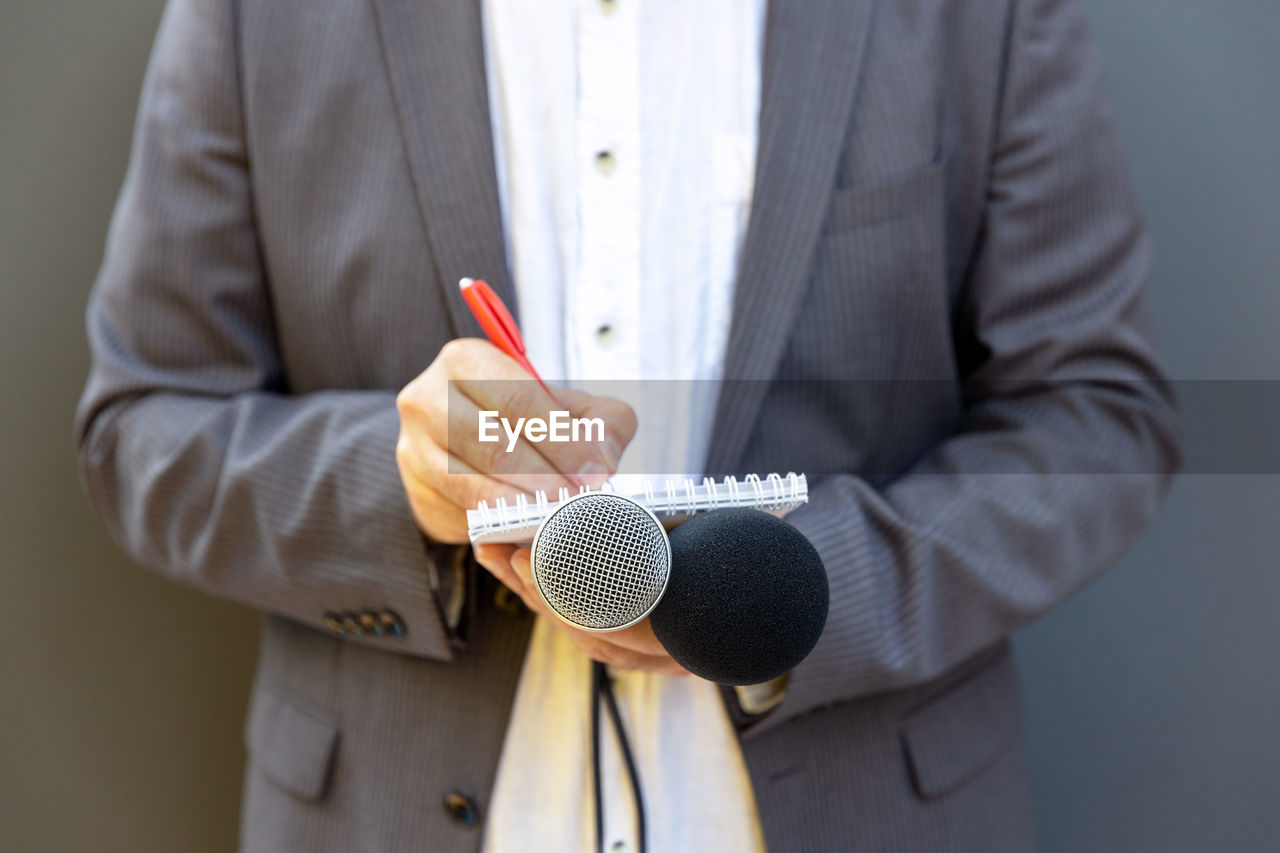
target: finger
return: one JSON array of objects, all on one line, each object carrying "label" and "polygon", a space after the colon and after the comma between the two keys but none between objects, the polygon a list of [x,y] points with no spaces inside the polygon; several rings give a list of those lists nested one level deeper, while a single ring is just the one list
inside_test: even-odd
[{"label": "finger", "polygon": [[[509,459],[505,451],[506,441],[485,443],[479,448],[478,409],[457,389],[457,377],[479,377],[509,384],[528,385],[528,376],[519,365],[486,341],[475,339],[456,339],[446,344],[430,367],[401,390],[395,401],[401,420],[401,439],[418,448],[432,443],[468,462],[473,470],[486,473],[509,470],[535,475],[554,475],[548,480],[509,481],[519,489],[531,493],[541,488],[552,494],[568,481],[544,461],[539,464],[536,452],[514,447]],[[502,455],[487,463],[482,453],[495,450]],[[423,470],[421,479],[439,489],[439,485]]]},{"label": "finger", "polygon": [[[513,502],[519,492],[515,487],[475,474],[449,474],[447,470],[447,455],[431,441],[418,445],[402,433],[396,449],[396,457],[402,480],[419,523],[432,537],[442,541],[441,530],[446,528],[451,532],[448,541],[465,542],[468,527],[465,511],[476,507],[481,500],[495,501],[499,496]],[[459,539],[457,531],[461,531],[463,538]]]},{"label": "finger", "polygon": [[621,400],[604,396],[599,396],[576,390],[567,388],[557,390],[558,397],[570,410],[575,417],[591,419],[599,417],[605,423],[605,442],[614,462],[611,469],[616,471],[617,467],[616,463],[623,451],[632,441],[637,430],[638,422],[633,408]]},{"label": "finger", "polygon": [[486,568],[490,568],[490,564],[503,565],[509,563],[510,557],[516,546],[503,543],[486,543],[474,545],[473,551],[476,561]]},{"label": "finger", "polygon": [[[438,431],[451,428],[447,407],[454,401],[449,388],[463,392],[476,406],[476,411],[462,410],[463,423],[451,424],[460,442],[474,430],[479,445],[479,410],[499,411],[513,423],[520,417],[542,417],[545,421],[551,410],[563,410],[566,404],[574,417],[599,418],[603,423],[603,438],[598,427],[578,442],[554,443],[539,442],[533,451],[547,460],[551,468],[578,484],[597,486],[616,469],[619,456],[635,433],[635,413],[622,402],[557,388],[556,395],[565,397],[565,402],[552,398],[539,382],[531,381],[522,367],[487,341],[467,338],[448,341],[430,367],[398,394],[397,403],[404,421],[420,421],[443,447],[454,450],[447,436]],[[505,472],[546,473],[526,456],[511,460],[515,468],[486,464],[468,453],[454,453],[468,460],[477,470],[506,479]],[[542,488],[552,493],[556,485],[517,485],[526,490]]]},{"label": "finger", "polygon": [[[451,384],[470,398],[478,410],[496,411],[512,425],[520,418],[543,420],[547,438],[536,442],[525,442],[531,450],[541,456],[549,467],[580,484],[596,485],[616,470],[621,453],[635,432],[635,413],[621,401],[595,397],[566,389],[556,389],[557,398],[553,400],[539,384],[527,379],[519,382],[470,381],[458,380]],[[552,411],[568,413],[559,420],[559,430],[569,441],[550,441]]]},{"label": "finger", "polygon": [[531,555],[532,551],[530,547],[515,548],[510,556],[511,566],[515,572],[530,589],[534,589],[531,566]]},{"label": "finger", "polygon": [[411,468],[421,467],[427,484],[464,509],[475,509],[482,500],[492,506],[500,498],[513,505],[520,494],[528,495],[547,484],[531,480],[522,487],[519,482],[511,483],[489,477],[477,471],[463,461],[449,456],[443,448],[433,442],[419,448],[419,453],[406,461]]},{"label": "finger", "polygon": [[647,657],[670,657],[665,649],[656,638],[648,624],[648,619],[634,626],[616,631],[602,632],[590,632],[582,631],[570,625],[566,625],[566,630],[602,640],[610,645]]},{"label": "finger", "polygon": [[[584,631],[564,622],[565,630],[573,633],[581,642],[588,642],[590,638],[604,639],[609,643],[649,657],[669,657],[653,632],[649,620],[645,619],[633,626],[621,630],[602,633]],[[529,590],[536,591],[531,568],[531,548],[523,547],[514,550],[509,557],[510,566],[521,581]],[[539,604],[544,611],[550,611],[545,607],[539,595]]]},{"label": "finger", "polygon": [[429,487],[416,484],[405,490],[412,513],[419,526],[429,539],[435,542],[449,544],[463,544],[469,541],[469,530],[464,512],[445,497]]},{"label": "finger", "polygon": [[[441,351],[440,360],[444,362],[448,388],[435,398],[448,400],[449,415],[446,421],[450,435],[435,437],[455,455],[465,459],[480,471],[499,475],[508,472],[543,474],[547,469],[569,475],[575,474],[577,469],[560,469],[550,464],[539,450],[527,442],[519,441],[525,448],[513,447],[510,453],[515,458],[500,460],[513,463],[514,467],[503,467],[497,463],[486,466],[484,458],[477,458],[468,450],[459,453],[448,440],[476,435],[479,445],[479,411],[497,411],[513,425],[520,418],[540,418],[545,422],[553,410],[562,410],[563,406],[517,362],[487,341],[472,338],[450,341]],[[510,437],[501,433],[497,444],[504,449]],[[469,405],[460,405],[459,395],[468,399]],[[530,455],[542,457],[541,463],[535,462]]]},{"label": "finger", "polygon": [[521,596],[527,606],[533,611],[553,620],[558,624],[568,627],[549,606],[538,591],[532,576],[530,561],[531,550],[528,546],[520,547],[513,546],[513,550],[509,557],[508,562],[513,574],[523,591]]},{"label": "finger", "polygon": [[688,675],[687,671],[669,657],[644,655],[620,647],[607,644],[590,646],[580,646],[587,655],[593,659],[616,668],[670,675]]},{"label": "finger", "polygon": [[[532,491],[540,489],[554,495],[561,487],[575,487],[579,484],[560,472],[521,433],[513,440],[506,430],[495,422],[481,435],[481,413],[483,404],[478,404],[466,394],[458,381],[449,382],[447,394],[447,411],[445,419],[432,421],[432,437],[438,445],[446,449],[450,457],[460,460],[475,471],[495,479],[517,485],[522,489]],[[512,424],[525,414],[509,414],[517,404],[508,409],[496,408],[484,410],[498,412]],[[504,386],[530,384],[503,382]]]},{"label": "finger", "polygon": [[[691,674],[671,658],[653,639],[659,653],[651,654],[617,640],[621,638],[635,643],[634,628],[620,632],[598,633],[579,630],[555,616],[536,592],[529,579],[527,555],[523,560],[518,555],[530,549],[507,545],[478,545],[475,550],[477,561],[520,597],[531,610],[550,620],[558,629],[563,631],[587,654],[594,659],[618,668],[676,676],[686,676]],[[517,568],[523,562],[524,570]]]},{"label": "finger", "polygon": [[434,541],[449,543],[461,543],[468,540],[465,512],[451,500],[423,480],[420,462],[403,439],[397,444],[396,453],[397,465],[410,507],[418,526]]},{"label": "finger", "polygon": [[488,571],[506,587],[524,599],[526,593],[519,578],[510,568],[509,555],[515,546],[500,544],[477,545],[473,550],[477,563]]},{"label": "finger", "polygon": [[611,632],[609,636],[610,641],[633,651],[650,656],[669,657],[668,653],[658,640],[651,627],[649,620],[645,619],[633,626],[619,631]]}]

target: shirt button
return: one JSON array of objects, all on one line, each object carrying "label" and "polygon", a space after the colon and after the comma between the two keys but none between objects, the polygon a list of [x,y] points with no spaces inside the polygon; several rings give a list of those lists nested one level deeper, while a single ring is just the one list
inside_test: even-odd
[{"label": "shirt button", "polygon": [[606,323],[599,326],[595,333],[597,345],[602,348],[607,349],[613,346],[617,339],[617,334],[611,325]]},{"label": "shirt button", "polygon": [[446,813],[455,824],[462,827],[472,827],[479,821],[479,809],[474,799],[456,790],[445,795],[442,804]]},{"label": "shirt button", "polygon": [[600,9],[603,14],[608,15],[614,14],[617,10],[618,3],[617,0],[599,0]]},{"label": "shirt button", "polygon": [[607,175],[611,174],[615,171],[617,163],[614,154],[607,150],[601,150],[595,156],[595,164],[598,171],[603,175]]}]

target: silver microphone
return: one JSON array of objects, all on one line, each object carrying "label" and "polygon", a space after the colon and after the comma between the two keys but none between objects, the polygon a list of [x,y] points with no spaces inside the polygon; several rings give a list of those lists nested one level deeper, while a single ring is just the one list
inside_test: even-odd
[{"label": "silver microphone", "polygon": [[531,570],[537,592],[553,613],[567,623],[583,630],[601,632],[620,630],[642,621],[654,610],[667,587],[671,564],[671,549],[667,533],[653,512],[633,499],[609,492],[586,492],[564,502],[545,518],[537,530],[532,545]]}]

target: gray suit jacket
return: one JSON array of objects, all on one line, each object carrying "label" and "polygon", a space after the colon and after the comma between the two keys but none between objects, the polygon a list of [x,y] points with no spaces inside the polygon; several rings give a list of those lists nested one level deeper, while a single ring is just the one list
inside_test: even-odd
[{"label": "gray suit jacket", "polygon": [[[1080,9],[1074,0],[809,0],[769,4],[756,193],[739,272],[726,376],[709,463],[716,473],[800,469],[816,475],[811,502],[790,519],[818,546],[831,580],[831,616],[817,650],[793,672],[785,702],[765,718],[743,720],[743,744],[769,844],[777,850],[1022,850],[1034,845],[1019,732],[1019,693],[1005,638],[1112,564],[1148,520],[1177,460],[1174,409],[1143,326],[1141,297],[1149,253]],[[393,456],[399,426],[393,396],[454,336],[479,334],[453,284],[463,275],[483,275],[511,300],[488,119],[478,3],[459,0],[170,0],[144,87],[133,157],[88,315],[94,365],[77,419],[83,482],[112,533],[142,564],[267,613],[249,719],[243,842],[248,851],[475,849],[530,622],[481,572],[471,575],[466,630],[450,631],[438,605],[454,550],[426,547],[408,512]]]}]

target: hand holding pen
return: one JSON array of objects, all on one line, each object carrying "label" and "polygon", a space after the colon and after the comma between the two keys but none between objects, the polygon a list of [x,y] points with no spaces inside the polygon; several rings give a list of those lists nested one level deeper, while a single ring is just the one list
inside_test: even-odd
[{"label": "hand holding pen", "polygon": [[[619,457],[635,433],[636,419],[630,407],[619,401],[567,389],[549,389],[539,378],[537,386],[527,380],[537,377],[524,352],[524,343],[510,314],[486,283],[464,279],[460,291],[493,343],[468,337],[447,342],[429,367],[401,391],[396,400],[401,419],[397,461],[414,516],[425,533],[436,542],[468,542],[465,512],[484,500],[492,504],[499,496],[512,503],[517,495],[543,490],[554,496],[562,486],[576,492],[580,485],[600,486],[617,468]],[[601,418],[605,427],[604,440],[557,443],[517,441],[480,442],[480,412],[496,412],[514,424],[519,418],[547,420],[552,411],[569,411],[573,417]]]},{"label": "hand holding pen", "polygon": [[[512,317],[486,284],[464,280],[461,291],[492,343],[477,339],[457,339],[446,344],[431,365],[396,397],[402,423],[395,457],[414,518],[429,538],[436,542],[467,543],[466,511],[484,500],[492,505],[499,496],[512,503],[517,494],[543,489],[554,495],[562,485],[576,492],[580,485],[600,486],[616,469],[620,455],[635,433],[635,413],[623,402],[568,389],[549,389],[543,384],[531,395],[529,377],[537,378]],[[506,454],[505,443],[481,444],[477,439],[479,411],[494,410],[513,420],[522,417],[547,417],[553,409],[568,410],[576,417],[600,417],[607,431],[603,442],[553,444],[520,442]],[[647,620],[627,629],[606,635],[577,630],[551,619],[592,659],[624,668],[671,674],[686,674],[656,640]],[[546,613],[532,583],[528,548],[494,543],[475,547],[476,560],[536,612]]]}]

